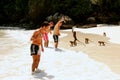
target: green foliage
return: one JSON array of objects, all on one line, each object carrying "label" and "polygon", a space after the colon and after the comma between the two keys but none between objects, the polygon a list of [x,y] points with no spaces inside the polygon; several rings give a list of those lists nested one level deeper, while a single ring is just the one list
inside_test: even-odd
[{"label": "green foliage", "polygon": [[[104,17],[105,19],[111,19],[111,21],[118,20],[120,19],[119,15],[120,13],[120,0],[0,0],[0,20],[4,19],[2,18],[7,19],[4,21],[9,21],[9,23],[16,23],[23,22],[27,22],[35,26],[38,25],[45,20],[47,16],[54,15],[56,13],[58,13],[66,15],[70,17],[76,23],[86,23],[87,18],[92,17],[94,17],[102,20],[99,21],[102,21]],[[108,21],[110,20],[106,20]]]},{"label": "green foliage", "polygon": [[55,14],[57,11],[57,7],[58,3],[57,5],[58,1],[54,0],[35,0],[37,1],[33,0],[29,0],[29,16],[31,21],[35,24],[39,24],[43,22],[46,18],[47,17],[50,15]]},{"label": "green foliage", "polygon": [[50,1],[46,0],[41,0],[33,1],[35,0],[30,0],[29,3],[29,13],[31,18],[35,23],[41,20],[44,20],[44,18],[52,14],[55,14],[57,12],[67,15],[73,19],[74,21],[75,19],[75,22],[85,19],[85,17],[89,16],[89,14],[90,14],[92,10],[90,0],[48,0]]},{"label": "green foliage", "polygon": [[24,12],[28,11],[28,0],[16,0],[15,3],[15,8],[16,12]]},{"label": "green foliage", "polygon": [[64,0],[63,3],[61,3],[60,7],[59,12],[63,13],[71,17],[76,23],[82,21],[89,15],[92,10],[90,0],[71,0],[67,1],[69,0]]},{"label": "green foliage", "polygon": [[27,3],[28,5],[28,0],[3,0],[5,1],[1,1],[1,4],[2,8],[0,8],[4,11],[0,14],[6,13],[4,14],[8,16],[5,17],[8,18],[10,21],[11,23],[11,21],[16,22],[18,21],[26,15],[24,14],[28,11],[27,8],[28,10],[27,6],[28,7]]}]

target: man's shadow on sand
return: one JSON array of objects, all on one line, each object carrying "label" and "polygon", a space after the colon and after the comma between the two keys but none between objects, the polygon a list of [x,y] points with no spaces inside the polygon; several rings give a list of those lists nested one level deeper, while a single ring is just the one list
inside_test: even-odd
[{"label": "man's shadow on sand", "polygon": [[49,47],[46,47],[50,49],[54,49],[56,50],[54,51],[63,52],[65,51],[59,48]]},{"label": "man's shadow on sand", "polygon": [[37,78],[41,80],[46,80],[46,78],[51,80],[51,79],[55,77],[52,75],[48,75],[43,69],[40,73],[36,73],[34,74],[34,78]]},{"label": "man's shadow on sand", "polygon": [[65,51],[59,48],[56,48],[55,51],[62,52],[63,52]]}]

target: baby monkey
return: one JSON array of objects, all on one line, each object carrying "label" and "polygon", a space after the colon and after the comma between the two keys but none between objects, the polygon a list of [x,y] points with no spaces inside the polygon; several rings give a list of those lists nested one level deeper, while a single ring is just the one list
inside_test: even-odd
[{"label": "baby monkey", "polygon": [[76,41],[70,41],[71,45],[69,46],[76,46],[77,45]]},{"label": "baby monkey", "polygon": [[103,31],[103,36],[106,37],[106,33],[104,32]]}]

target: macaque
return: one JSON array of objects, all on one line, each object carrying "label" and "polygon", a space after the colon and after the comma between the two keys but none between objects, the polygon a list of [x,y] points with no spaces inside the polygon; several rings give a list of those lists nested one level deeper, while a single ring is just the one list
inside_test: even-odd
[{"label": "macaque", "polygon": [[89,44],[89,38],[85,38],[85,43],[88,44]]},{"label": "macaque", "polygon": [[76,46],[77,45],[76,41],[70,41],[71,45],[69,46]]},{"label": "macaque", "polygon": [[104,32],[103,31],[103,36],[106,37],[106,33]]},{"label": "macaque", "polygon": [[103,41],[98,41],[99,45],[101,46],[105,46],[105,42]]}]

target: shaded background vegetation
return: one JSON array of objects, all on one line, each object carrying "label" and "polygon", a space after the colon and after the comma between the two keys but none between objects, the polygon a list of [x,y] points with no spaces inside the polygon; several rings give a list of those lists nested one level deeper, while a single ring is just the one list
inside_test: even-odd
[{"label": "shaded background vegetation", "polygon": [[120,11],[120,0],[0,0],[0,25],[8,25],[24,27],[29,28],[35,28],[39,27],[39,26],[43,21],[47,20],[56,22],[57,21],[59,16],[61,15],[65,15],[69,17],[73,23],[74,24],[81,24],[98,23],[112,23],[117,24],[120,20],[120,15],[119,17]]}]

